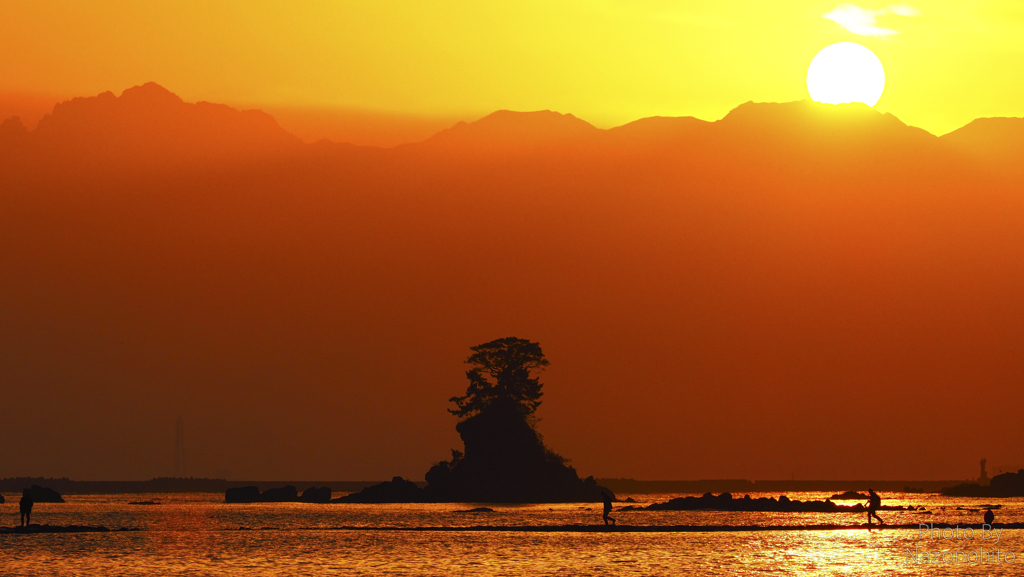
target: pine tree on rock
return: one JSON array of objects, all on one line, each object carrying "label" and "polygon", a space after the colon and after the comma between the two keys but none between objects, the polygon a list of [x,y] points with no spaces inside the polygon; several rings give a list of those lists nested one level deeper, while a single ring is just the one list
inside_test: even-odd
[{"label": "pine tree on rock", "polygon": [[473,354],[465,361],[474,367],[465,373],[470,382],[465,396],[450,398],[456,405],[456,409],[448,409],[451,413],[463,419],[471,417],[492,409],[504,409],[517,411],[526,418],[531,418],[540,404],[540,398],[543,394],[539,377],[530,375],[549,365],[538,343],[513,337],[507,337],[472,347]]},{"label": "pine tree on rock", "polygon": [[543,394],[538,374],[549,364],[538,343],[512,336],[471,347],[472,353],[466,361],[471,367],[466,373],[469,384],[464,395],[450,398],[456,407],[448,411],[460,419],[455,427],[464,444],[464,451],[452,450],[452,460],[435,463],[425,475],[427,486],[421,489],[401,478],[367,488],[360,492],[339,499],[346,502],[482,502],[503,503],[601,502],[604,494],[613,495],[612,491],[598,486],[592,476],[581,480],[573,467],[567,465],[567,460],[546,448],[542,437],[536,430],[536,412]]}]

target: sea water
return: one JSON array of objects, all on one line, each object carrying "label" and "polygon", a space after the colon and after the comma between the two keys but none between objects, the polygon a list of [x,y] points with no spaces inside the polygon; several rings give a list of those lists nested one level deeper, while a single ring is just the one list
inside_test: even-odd
[{"label": "sea water", "polygon": [[[488,505],[494,512],[462,513],[483,504],[224,504],[222,494],[121,494],[117,495],[67,495],[65,504],[36,504],[32,522],[55,525],[102,525],[115,531],[104,533],[0,535],[0,575],[84,575],[110,577],[124,575],[699,575],[1024,575],[1024,530],[1003,530],[996,543],[994,534],[945,533],[925,529],[808,531],[802,530],[642,533],[608,533],[496,531],[408,531],[395,528],[442,528],[601,525],[601,504]],[[924,506],[927,511],[880,512],[889,524],[980,524],[984,504],[1000,504],[995,523],[1024,523],[1024,499],[980,499],[887,493],[883,504]],[[618,525],[648,526],[705,525],[787,526],[864,523],[867,514],[816,514],[614,511]],[[7,495],[7,503],[0,506],[1,526],[18,524],[17,495]],[[673,494],[628,495],[641,505],[681,496]],[[820,500],[830,496],[826,493],[788,493],[791,499]],[[157,501],[157,505],[131,505],[132,501]]]}]

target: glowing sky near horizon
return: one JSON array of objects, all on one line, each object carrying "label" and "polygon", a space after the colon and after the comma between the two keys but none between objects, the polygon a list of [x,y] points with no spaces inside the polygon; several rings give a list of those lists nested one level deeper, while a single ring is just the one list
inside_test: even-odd
[{"label": "glowing sky near horizon", "polygon": [[348,108],[424,116],[478,116],[497,109],[549,109],[573,113],[602,127],[653,115],[690,115],[714,120],[744,101],[790,101],[806,98],[804,75],[813,56],[824,47],[842,41],[860,42],[879,56],[887,71],[887,88],[876,108],[936,133],[944,133],[982,116],[1024,116],[1024,101],[1018,97],[1024,84],[1024,5],[1015,0],[965,2],[930,0],[884,5],[814,1],[670,2],[666,0],[587,0],[494,2],[398,0],[352,1],[333,0],[170,2],[16,0],[5,3],[0,33],[0,93],[43,94],[64,97],[114,91],[155,80],[190,101],[209,100],[237,105]]}]

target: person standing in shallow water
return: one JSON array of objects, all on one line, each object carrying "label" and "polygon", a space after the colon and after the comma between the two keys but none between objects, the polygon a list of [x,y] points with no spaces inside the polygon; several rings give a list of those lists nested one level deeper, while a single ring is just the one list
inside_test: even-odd
[{"label": "person standing in shallow water", "polygon": [[34,502],[28,494],[27,491],[23,491],[23,495],[19,503],[20,512],[21,514],[21,525],[26,526],[30,525],[30,518],[32,509]]},{"label": "person standing in shallow water", "polygon": [[868,524],[872,525],[872,516],[878,520],[880,524],[885,525],[884,521],[876,514],[881,505],[879,495],[872,490],[874,489],[869,489],[868,510]]},{"label": "person standing in shallow water", "polygon": [[611,525],[615,525],[615,520],[609,516],[612,509],[612,504],[611,497],[606,493],[602,491],[603,505],[603,518],[605,525],[609,525],[609,521]]}]

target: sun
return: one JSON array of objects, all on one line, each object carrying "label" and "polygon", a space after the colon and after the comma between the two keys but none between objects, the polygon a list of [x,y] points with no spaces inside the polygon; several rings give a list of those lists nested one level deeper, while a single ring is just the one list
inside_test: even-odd
[{"label": "sun", "polygon": [[807,72],[807,87],[811,99],[817,102],[834,104],[860,102],[873,106],[878,102],[884,89],[885,81],[885,73],[881,62],[871,50],[859,44],[851,42],[841,42],[825,47],[812,59]]}]

